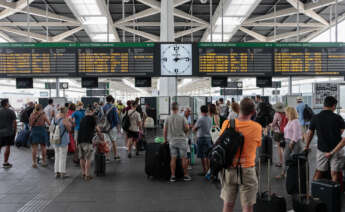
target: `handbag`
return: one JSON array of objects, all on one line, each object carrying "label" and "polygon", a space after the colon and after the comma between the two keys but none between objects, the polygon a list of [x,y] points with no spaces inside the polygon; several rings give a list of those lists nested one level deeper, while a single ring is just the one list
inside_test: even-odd
[{"label": "handbag", "polygon": [[212,120],[213,118],[212,123],[213,121],[212,125],[213,125],[210,132],[213,144],[214,142],[215,144],[220,135],[220,130],[214,123],[214,118],[213,116]]}]

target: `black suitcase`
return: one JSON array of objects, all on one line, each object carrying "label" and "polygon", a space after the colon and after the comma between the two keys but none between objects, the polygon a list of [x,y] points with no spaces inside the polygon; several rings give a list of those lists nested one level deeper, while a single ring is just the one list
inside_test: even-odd
[{"label": "black suitcase", "polygon": [[321,201],[322,200],[312,198],[309,193],[309,170],[308,157],[307,152],[305,153],[301,153],[306,155],[304,156],[300,156],[301,154],[299,154],[297,162],[298,169],[296,170],[301,170],[300,167],[301,161],[305,160],[306,168],[305,167],[306,182],[305,180],[306,189],[305,187],[306,194],[301,193],[302,189],[302,184],[300,178],[301,173],[302,172],[298,171],[298,179],[297,177],[299,192],[298,194],[293,196],[292,202],[294,211],[297,212],[327,212],[327,208],[326,204]]},{"label": "black suitcase", "polygon": [[267,160],[271,160],[272,161],[273,143],[272,138],[268,135],[264,135],[262,139],[262,144],[260,148],[260,156],[261,162],[267,162]]},{"label": "black suitcase", "polygon": [[268,181],[268,191],[266,192],[261,192],[261,181],[260,177],[261,173],[261,161],[259,161],[259,172],[258,176],[259,190],[257,196],[256,204],[254,206],[254,212],[266,212],[270,211],[279,212],[286,212],[286,202],[285,198],[277,196],[275,193],[271,194],[270,173],[270,160],[267,160],[267,167],[268,175],[267,173]]},{"label": "black suitcase", "polygon": [[[296,154],[292,156],[292,158],[286,161],[287,171],[286,181],[286,185],[287,193],[291,195],[298,194],[298,193],[305,194],[306,194],[306,166],[307,158],[305,153],[300,153],[302,154]],[[302,183],[301,184],[301,191],[299,191],[299,186],[298,182]],[[298,166],[298,162],[299,162],[299,166]],[[300,171],[298,168],[299,167]]]},{"label": "black suitcase", "polygon": [[312,192],[312,196],[318,198],[327,205],[327,211],[330,212],[340,212],[341,208],[341,188],[340,184],[337,183],[330,180],[318,180],[312,182],[311,190]]},{"label": "black suitcase", "polygon": [[[146,146],[145,161],[145,172],[148,178],[149,177],[153,177],[159,179],[163,179],[167,180],[169,179],[171,175],[170,164],[170,149],[168,144],[150,143],[149,142]],[[182,160],[178,158],[176,162],[176,168],[175,175],[178,179],[179,178],[183,177]]]},{"label": "black suitcase", "polygon": [[106,174],[106,157],[104,153],[102,153],[96,152],[95,157],[95,175],[98,176],[105,176]]}]

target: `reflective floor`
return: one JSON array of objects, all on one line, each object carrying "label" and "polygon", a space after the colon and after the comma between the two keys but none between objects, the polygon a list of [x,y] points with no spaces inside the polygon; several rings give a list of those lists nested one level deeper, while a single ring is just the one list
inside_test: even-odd
[{"label": "reflective floor", "polygon": [[[36,169],[31,168],[31,150],[23,148],[19,149],[13,147],[11,155],[11,161],[14,166],[7,170],[0,168],[0,212],[25,211],[34,211],[32,212],[45,211],[49,212],[58,211],[81,211],[86,212],[90,211],[149,212],[188,212],[192,211],[203,212],[210,212],[221,211],[222,207],[222,202],[219,197],[219,185],[208,182],[204,177],[198,176],[201,170],[201,166],[199,161],[194,165],[191,174],[193,178],[193,182],[183,182],[169,183],[164,181],[148,180],[144,172],[144,151],[139,156],[135,156],[131,159],[127,159],[122,137],[119,140],[121,160],[120,162],[111,161],[107,166],[107,175],[104,177],[95,177],[92,181],[86,182],[81,179],[79,168],[74,165],[70,156],[67,164],[68,170],[69,178],[63,180],[54,178],[52,160],[47,168],[40,167]],[[272,165],[271,183],[272,181],[272,191],[284,196],[286,195],[284,182],[273,178],[281,171]],[[311,173],[313,173],[315,165],[315,151],[313,151],[310,157],[311,167]],[[268,177],[262,177],[264,190],[268,186],[265,181]],[[237,202],[236,211],[240,211],[239,199]],[[291,209],[291,203],[288,199],[288,208]]]}]

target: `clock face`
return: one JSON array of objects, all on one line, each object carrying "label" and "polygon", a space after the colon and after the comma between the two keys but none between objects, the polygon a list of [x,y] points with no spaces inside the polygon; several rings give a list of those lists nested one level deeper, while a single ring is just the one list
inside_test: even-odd
[{"label": "clock face", "polygon": [[191,76],[192,74],[192,44],[161,44],[161,75],[164,76]]}]

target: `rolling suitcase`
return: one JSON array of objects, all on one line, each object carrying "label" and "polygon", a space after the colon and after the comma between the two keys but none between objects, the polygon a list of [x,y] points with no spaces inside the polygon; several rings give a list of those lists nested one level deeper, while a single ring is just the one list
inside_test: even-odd
[{"label": "rolling suitcase", "polygon": [[262,144],[260,150],[260,159],[262,163],[267,162],[267,160],[271,160],[272,161],[273,143],[272,138],[268,135],[264,135],[262,139]]},{"label": "rolling suitcase", "polygon": [[30,130],[26,129],[21,129],[23,130],[19,131],[17,135],[15,140],[15,144],[18,148],[20,147],[24,147],[29,148],[29,142],[30,134]]},{"label": "rolling suitcase", "polygon": [[[287,171],[286,181],[286,185],[287,193],[291,195],[299,194],[306,194],[306,161],[306,155],[303,153],[299,154],[296,154],[292,156],[292,158],[286,161]],[[301,184],[301,190],[299,190],[299,186],[298,182],[302,183]],[[298,165],[299,162],[299,167]]]},{"label": "rolling suitcase", "polygon": [[95,175],[98,176],[105,176],[106,174],[106,157],[104,153],[96,152],[95,157]]},{"label": "rolling suitcase", "polygon": [[301,154],[297,157],[298,175],[299,177],[301,174],[300,164],[300,160],[302,161],[306,160],[306,184],[305,182],[306,188],[305,187],[306,194],[304,194],[300,191],[302,191],[302,186],[301,179],[302,178],[298,177],[298,184],[299,192],[298,194],[293,196],[293,200],[292,200],[294,212],[327,212],[327,208],[326,204],[321,201],[320,200],[315,198],[315,199],[310,196],[309,191],[309,170],[308,157],[306,152],[305,156],[301,156]]},{"label": "rolling suitcase", "polygon": [[254,212],[265,212],[269,211],[280,212],[286,212],[286,202],[285,198],[277,196],[275,193],[271,194],[270,174],[270,160],[267,160],[267,168],[268,186],[268,190],[265,192],[261,192],[261,176],[260,178],[261,172],[261,161],[259,161],[259,175],[258,173],[259,186],[256,203],[254,206]]},{"label": "rolling suitcase", "polygon": [[327,211],[330,212],[340,212],[341,208],[341,185],[330,180],[318,180],[312,182],[311,191],[312,189],[312,196],[318,198],[327,205]]},{"label": "rolling suitcase", "polygon": [[146,145],[145,160],[145,172],[147,176],[148,177],[152,177],[160,179],[169,179],[170,177],[170,158],[168,153],[169,149],[167,149],[167,145],[159,143],[149,143]]}]

